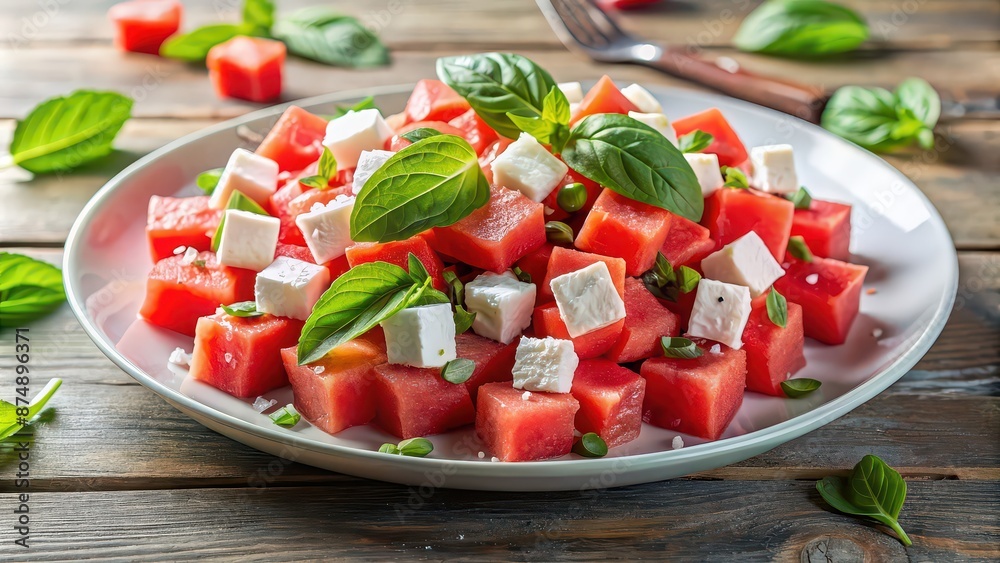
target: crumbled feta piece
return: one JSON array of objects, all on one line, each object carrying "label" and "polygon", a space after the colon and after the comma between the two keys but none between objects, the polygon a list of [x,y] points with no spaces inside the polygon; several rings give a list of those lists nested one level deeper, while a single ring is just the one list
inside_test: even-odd
[{"label": "crumbled feta piece", "polygon": [[515,363],[512,371],[514,388],[543,392],[570,393],[575,371],[579,363],[579,359],[574,350],[572,341],[556,339],[550,337],[542,338],[522,337],[515,352]]},{"label": "crumbled feta piece", "polygon": [[453,313],[450,304],[443,303],[407,308],[381,323],[384,332],[389,363],[409,365],[422,368],[441,367],[450,361],[456,359],[456,330]]},{"label": "crumbled feta piece", "polygon": [[289,257],[279,256],[267,267],[257,274],[255,285],[255,293],[256,309],[261,312],[305,321],[312,312],[312,308],[330,284],[329,270],[325,267]]},{"label": "crumbled feta piece", "polygon": [[704,278],[699,282],[687,332],[691,336],[704,338],[720,342],[734,349],[742,348],[742,335],[751,311],[751,297],[749,288]]},{"label": "crumbled feta piece", "polygon": [[811,285],[815,285],[818,282],[819,276],[817,273],[813,273],[806,276],[805,279],[806,282]]},{"label": "crumbled feta piece", "polygon": [[668,118],[663,113],[642,113],[629,111],[628,116],[656,130],[666,137],[673,145],[677,146],[678,142],[676,133]]},{"label": "crumbled feta piece", "polygon": [[386,140],[392,136],[393,132],[377,109],[366,109],[359,111],[352,111],[329,122],[323,143],[331,152],[336,159],[339,168],[343,169],[356,167],[363,151],[383,148]]},{"label": "crumbled feta piece", "polygon": [[569,335],[574,338],[610,325],[624,318],[626,314],[624,303],[615,286],[606,262],[599,261],[584,268],[558,276],[551,280],[550,285],[561,317],[566,325]]},{"label": "crumbled feta piece", "polygon": [[249,269],[259,271],[267,267],[273,260],[278,241],[280,226],[280,219],[241,210],[227,209],[225,213],[225,220],[217,253],[219,262],[227,266]]},{"label": "crumbled feta piece", "polygon": [[583,99],[584,95],[581,83],[579,82],[567,82],[563,83],[558,83],[558,87],[563,93],[570,104],[579,104]]},{"label": "crumbled feta piece", "polygon": [[717,154],[711,153],[685,153],[684,156],[694,172],[697,178],[701,188],[703,196],[707,197],[724,186],[725,181],[722,176]]},{"label": "crumbled feta piece", "polygon": [[472,325],[473,331],[479,335],[508,345],[530,325],[536,297],[536,288],[534,284],[522,282],[511,272],[507,271],[502,274],[484,273],[465,285],[465,304],[468,311],[477,313]]},{"label": "crumbled feta piece", "polygon": [[521,395],[521,399],[525,401],[529,400],[531,396],[531,392],[530,391],[526,391]]},{"label": "crumbled feta piece", "polygon": [[172,252],[173,255],[177,255],[185,253],[188,247],[183,245],[176,247]]},{"label": "crumbled feta piece", "polygon": [[714,355],[721,355],[721,345],[717,343],[715,343],[710,347],[709,352]]},{"label": "crumbled feta piece", "polygon": [[192,247],[187,247],[183,254],[181,259],[181,263],[185,265],[189,265],[193,263],[197,258],[199,254],[198,250]]},{"label": "crumbled feta piece", "polygon": [[561,182],[569,170],[567,165],[553,155],[533,137],[526,133],[522,133],[516,142],[511,143],[503,153],[494,160],[491,166],[493,173],[494,184],[519,191],[534,202],[542,202]]},{"label": "crumbled feta piece", "polygon": [[278,180],[279,168],[276,162],[266,157],[256,154],[240,147],[233,152],[209,200],[209,207],[216,209],[224,209],[233,191],[239,191],[262,206],[266,204],[270,196],[274,194],[278,187]]},{"label": "crumbled feta piece", "polygon": [[338,195],[334,200],[329,202],[325,205],[318,203],[308,212],[299,215],[295,221],[302,233],[306,243],[317,264],[322,264],[344,255],[346,248],[353,244],[350,235],[350,217],[355,201],[355,196]]},{"label": "crumbled feta piece", "polygon": [[704,277],[715,280],[748,287],[752,297],[756,297],[767,291],[774,282],[785,273],[757,233],[751,231],[705,258],[702,263]]},{"label": "crumbled feta piece", "polygon": [[180,367],[189,367],[192,360],[192,354],[187,354],[183,348],[177,347],[170,354],[168,358],[169,364]]},{"label": "crumbled feta piece", "polygon": [[353,194],[358,194],[364,185],[373,174],[395,153],[391,151],[377,150],[366,150],[361,153],[353,178],[352,189]]},{"label": "crumbled feta piece", "polygon": [[634,105],[643,113],[662,113],[663,109],[660,103],[648,90],[637,84],[634,83],[621,89],[621,93]]},{"label": "crumbled feta piece", "polygon": [[683,438],[680,436],[675,436],[672,441],[671,446],[674,450],[683,448],[684,446]]},{"label": "crumbled feta piece", "polygon": [[797,192],[800,186],[797,177],[794,161],[792,146],[787,144],[760,146],[751,149],[750,157],[752,170],[752,183],[756,188],[769,193],[784,194]]},{"label": "crumbled feta piece", "polygon": [[258,396],[253,403],[252,408],[259,413],[262,413],[277,404],[277,400],[273,399],[269,400],[262,396]]}]

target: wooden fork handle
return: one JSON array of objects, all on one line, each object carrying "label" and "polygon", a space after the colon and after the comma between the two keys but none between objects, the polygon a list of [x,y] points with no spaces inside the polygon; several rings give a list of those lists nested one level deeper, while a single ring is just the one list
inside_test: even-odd
[{"label": "wooden fork handle", "polygon": [[804,85],[753,74],[742,70],[733,59],[723,59],[708,61],[688,54],[677,48],[666,48],[660,56],[643,63],[677,77],[686,79],[717,90],[728,95],[775,109],[814,123],[819,123],[820,117],[829,97],[821,88]]}]

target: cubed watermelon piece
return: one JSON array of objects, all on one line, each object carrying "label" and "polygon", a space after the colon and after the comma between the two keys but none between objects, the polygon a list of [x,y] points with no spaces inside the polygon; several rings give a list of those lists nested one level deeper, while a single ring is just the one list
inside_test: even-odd
[{"label": "cubed watermelon piece", "polygon": [[697,130],[705,131],[713,136],[713,142],[701,152],[717,154],[721,166],[739,166],[747,160],[748,154],[745,146],[719,109],[715,108],[709,109],[674,121],[673,126],[678,138]]},{"label": "cubed watermelon piece", "polygon": [[472,423],[475,419],[475,410],[467,388],[463,385],[450,383],[442,379],[438,368],[418,368],[393,364],[381,364],[375,368],[375,384],[374,388],[376,407],[375,424],[401,439],[437,434]]},{"label": "cubed watermelon piece", "polygon": [[575,246],[582,251],[623,258],[626,264],[626,275],[638,276],[651,268],[666,238],[670,225],[671,213],[663,209],[627,198],[605,188],[594,204],[575,240]]},{"label": "cubed watermelon piece", "polygon": [[179,247],[189,247],[201,251],[209,250],[211,245],[211,236],[217,228],[222,216],[222,210],[209,208],[209,196],[201,196],[180,198],[152,195],[149,201],[146,230],[151,256],[154,262],[172,256]]},{"label": "cubed watermelon piece", "polygon": [[601,359],[581,361],[574,374],[571,394],[578,400],[580,407],[575,420],[576,429],[582,433],[594,432],[600,436],[610,449],[638,438],[642,424],[642,409],[646,385],[645,380],[634,372],[612,361]]},{"label": "cubed watermelon piece", "polygon": [[789,256],[782,265],[788,264],[785,275],[779,278],[773,286],[788,300],[802,306],[804,335],[828,344],[842,344],[846,339],[850,328],[859,311],[862,288],[868,267],[826,258],[814,257],[812,262],[800,261]]},{"label": "cubed watermelon piece", "polygon": [[701,437],[710,440],[717,440],[728,426],[742,403],[746,379],[746,351],[734,350],[720,344],[719,354],[711,352],[712,342],[698,341],[704,349],[704,355],[693,359],[678,359],[662,357],[647,359],[641,366],[640,373],[647,383],[643,411],[643,421],[660,427]]},{"label": "cubed watermelon piece", "polygon": [[209,50],[206,61],[210,77],[217,93],[220,97],[241,99],[253,102],[270,102],[281,96],[283,67],[286,55],[285,45],[280,41],[258,37],[238,36],[223,43],[216,45]]},{"label": "cubed watermelon piece", "polygon": [[496,341],[476,335],[470,332],[456,335],[456,351],[458,357],[473,360],[477,366],[472,375],[464,384],[468,390],[473,401],[475,403],[479,387],[487,383],[512,381],[512,369],[514,364],[516,350],[519,338],[506,345]]},{"label": "cubed watermelon piece", "polygon": [[449,124],[463,132],[461,136],[475,149],[477,154],[481,154],[493,143],[499,138],[498,134],[476,114],[474,110],[470,109],[457,117],[449,121]]},{"label": "cubed watermelon piece", "polygon": [[340,195],[352,196],[351,185],[341,185],[339,186],[321,190],[317,189],[307,189],[300,195],[288,202],[287,209],[287,213],[294,218],[299,215],[310,211],[314,205],[318,204],[325,205],[334,200]]},{"label": "cubed watermelon piece", "polygon": [[446,122],[467,112],[471,107],[465,99],[446,84],[438,80],[432,79],[423,79],[418,81],[406,104],[405,112],[411,122],[430,121],[441,121]]},{"label": "cubed watermelon piece", "polygon": [[[530,252],[520,259],[515,265],[531,277],[531,283],[536,284],[536,287],[540,286],[545,278],[551,254],[555,247],[550,243],[547,242],[535,250]],[[543,303],[539,300],[536,291],[536,304]]]},{"label": "cubed watermelon piece", "polygon": [[427,128],[435,130],[442,134],[464,137],[465,132],[443,121],[421,121],[408,123],[395,130],[396,134],[387,139],[385,143],[385,149],[393,152],[397,152],[413,143],[401,135],[411,131],[422,128]]},{"label": "cubed watermelon piece", "polygon": [[478,160],[480,166],[483,170],[484,175],[491,184],[493,184],[492,163],[499,155],[503,153],[513,140],[501,137],[498,140],[490,144],[480,155]]},{"label": "cubed watermelon piece", "polygon": [[289,207],[290,202],[302,195],[305,191],[297,178],[288,181],[271,196],[268,203],[269,213],[280,219],[279,242],[287,244],[306,245],[301,231],[295,223],[295,216],[290,212]]},{"label": "cubed watermelon piece", "polygon": [[787,302],[787,320],[785,328],[775,325],[768,316],[766,305],[766,293],[752,300],[752,310],[742,337],[747,363],[747,389],[758,392],[776,396],[784,396],[780,384],[806,365],[803,349],[804,341],[802,307],[792,302]]},{"label": "cubed watermelon piece", "polygon": [[533,202],[518,191],[494,186],[489,202],[452,226],[434,229],[432,243],[437,251],[473,266],[496,272],[503,272],[528,253],[542,246],[546,241],[544,212],[542,204]]},{"label": "cubed watermelon piece", "polygon": [[624,298],[626,315],[620,336],[614,345],[606,352],[605,357],[617,363],[631,362],[655,356],[661,353],[660,339],[664,336],[676,336],[679,332],[679,318],[649,292],[642,281],[631,277],[625,279],[625,294]]},{"label": "cubed watermelon piece", "polygon": [[718,249],[741,237],[752,230],[757,233],[779,263],[784,257],[791,231],[794,212],[794,203],[783,198],[749,189],[719,189],[705,200],[705,210],[701,223],[709,229]]},{"label": "cubed watermelon piece", "polygon": [[330,351],[324,358],[312,364],[300,366],[297,360],[297,346],[286,348],[281,351],[284,367],[293,390],[294,407],[306,420],[329,434],[335,434],[347,428],[368,423],[375,417],[375,404],[373,391],[375,366],[386,362],[385,346],[362,337],[347,342]]},{"label": "cubed watermelon piece", "polygon": [[297,106],[289,106],[268,133],[256,150],[256,154],[269,158],[277,163],[280,171],[300,171],[319,159],[323,151],[322,142],[326,132],[327,120],[311,113]]},{"label": "cubed watermelon piece", "polygon": [[670,228],[660,251],[673,267],[696,264],[715,250],[717,244],[711,238],[711,234],[709,230],[701,225],[679,215],[671,214]]},{"label": "cubed watermelon piece", "polygon": [[434,287],[440,290],[444,290],[446,286],[442,273],[444,266],[439,256],[433,251],[425,238],[418,236],[413,236],[406,240],[381,243],[357,243],[347,248],[345,253],[351,268],[360,264],[378,261],[394,264],[408,271],[408,257],[411,252],[419,259],[432,279]]},{"label": "cubed watermelon piece", "polygon": [[659,300],[663,305],[677,316],[679,329],[679,333],[683,333],[689,323],[697,292],[693,290],[687,293],[679,293],[677,297],[676,301],[664,300]]},{"label": "cubed watermelon piece", "polygon": [[624,300],[625,290],[626,266],[623,258],[605,256],[561,247],[554,247],[550,256],[545,277],[537,287],[537,303],[547,303],[553,300],[553,296],[550,285],[552,278],[581,269],[602,260],[607,265],[613,281],[620,295]]},{"label": "cubed watermelon piece", "polygon": [[[179,30],[183,8],[181,2],[174,0],[133,0],[115,4],[108,10],[108,17],[116,27],[115,45],[124,51],[158,55],[162,43]],[[52,15],[59,12],[57,8]]]},{"label": "cubed watermelon piece", "polygon": [[220,265],[214,252],[200,252],[193,261],[187,262],[183,255],[171,256],[156,263],[148,275],[145,299],[139,313],[142,318],[155,325],[194,337],[199,317],[212,315],[220,305],[253,300],[256,275],[254,271]]},{"label": "cubed watermelon piece", "polygon": [[571,337],[555,303],[551,302],[535,308],[533,315],[533,327],[536,337],[550,337],[565,340],[571,340],[574,345],[574,351],[580,359],[585,359],[598,357],[606,353],[613,347],[620,337],[625,320],[620,320],[610,325],[576,337]]},{"label": "cubed watermelon piece", "polygon": [[477,398],[476,431],[490,453],[502,461],[534,461],[562,456],[571,453],[574,440],[574,421],[581,404],[570,394],[532,392],[516,389],[508,382],[483,384]]},{"label": "cubed watermelon piece", "polygon": [[638,108],[621,93],[609,76],[604,75],[587,93],[572,114],[571,125],[590,115],[608,113],[627,114],[631,111],[638,112]]},{"label": "cubed watermelon piece", "polygon": [[233,317],[221,312],[210,316],[198,318],[189,376],[229,394],[241,398],[253,398],[288,384],[288,379],[282,359],[281,349],[296,345],[303,325],[302,321],[267,314],[250,318]]},{"label": "cubed watermelon piece", "polygon": [[808,209],[795,209],[790,235],[802,237],[814,255],[826,258],[831,258],[842,261],[850,260],[851,209],[850,205],[813,199]]}]

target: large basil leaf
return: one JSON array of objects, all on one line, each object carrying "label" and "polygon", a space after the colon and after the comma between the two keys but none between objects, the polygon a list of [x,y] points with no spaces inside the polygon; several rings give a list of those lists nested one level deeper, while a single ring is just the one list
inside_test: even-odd
[{"label": "large basil leaf", "polygon": [[917,141],[927,149],[933,144],[933,126],[940,111],[940,103],[936,93],[928,84],[925,90],[919,83],[904,83],[896,95],[882,88],[865,88],[857,86],[846,86],[837,90],[828,102],[821,119],[822,126],[832,132],[869,150],[884,152],[905,146]]},{"label": "large basil leaf", "polygon": [[895,531],[904,545],[911,545],[911,541],[898,522],[898,517],[906,497],[907,486],[900,474],[875,455],[867,455],[855,466],[849,478],[833,477],[826,477],[817,482],[817,489],[826,502],[839,511],[848,514],[872,518],[888,526]]},{"label": "large basil leaf", "polygon": [[274,37],[284,42],[291,53],[295,55],[330,65],[350,67],[373,67],[389,64],[389,52],[376,35],[368,30],[355,18],[338,14],[324,7],[317,6],[300,10],[285,18],[278,19],[271,30]]},{"label": "large basil leaf", "polygon": [[505,53],[487,53],[443,58],[437,60],[437,76],[466,99],[479,116],[498,133],[508,138],[516,139],[522,130],[510,120],[508,113],[527,118],[543,118],[544,99],[557,85],[549,73],[530,60],[520,55]]},{"label": "large basil leaf", "polygon": [[199,62],[205,60],[211,48],[227,41],[237,36],[251,34],[256,30],[252,25],[244,24],[237,25],[231,24],[213,24],[201,27],[184,34],[176,35],[169,38],[161,45],[159,54],[164,57],[190,62]]},{"label": "large basil leaf", "polygon": [[65,298],[61,271],[53,265],[22,255],[3,252],[0,256],[0,327],[18,326],[44,316],[59,307]]},{"label": "large basil leaf", "polygon": [[371,176],[357,196],[351,217],[351,239],[357,242],[384,242],[405,239],[430,228],[448,226],[467,216],[476,209],[486,204],[490,196],[489,185],[480,168],[475,150],[462,138],[452,135],[437,135],[419,141],[397,152]]},{"label": "large basil leaf", "polygon": [[275,6],[273,0],[245,0],[242,13],[243,23],[251,27],[255,35],[268,35],[275,19]]},{"label": "large basil leaf", "polygon": [[742,50],[787,56],[812,57],[853,51],[868,38],[869,32],[867,24],[857,13],[843,6],[821,0],[768,0],[746,17],[733,39],[735,45]]},{"label": "large basil leaf", "polygon": [[584,176],[628,198],[666,209],[694,221],[700,220],[703,210],[703,197],[697,178],[681,152],[658,131],[628,116],[619,114],[599,114],[586,117],[574,127],[562,156],[567,165]]}]

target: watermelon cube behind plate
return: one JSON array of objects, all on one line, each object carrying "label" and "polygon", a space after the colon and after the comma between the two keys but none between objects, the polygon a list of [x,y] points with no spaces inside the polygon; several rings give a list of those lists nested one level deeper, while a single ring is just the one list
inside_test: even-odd
[{"label": "watermelon cube behind plate", "polygon": [[747,357],[747,390],[754,391],[776,396],[785,396],[780,384],[806,365],[803,349],[804,341],[802,307],[792,302],[787,302],[787,318],[785,327],[776,326],[768,316],[766,305],[766,293],[752,300],[752,310],[742,338]]},{"label": "watermelon cube behind plate", "polygon": [[678,137],[700,130],[713,135],[713,142],[701,152],[717,154],[720,165],[737,167],[747,160],[748,154],[745,146],[719,109],[713,108],[673,121],[673,127]]},{"label": "watermelon cube behind plate", "polygon": [[664,336],[676,336],[679,332],[679,318],[648,291],[643,282],[635,278],[625,278],[625,303],[626,315],[620,336],[616,342],[604,356],[617,363],[631,362],[652,357],[661,353],[660,339]]},{"label": "watermelon cube behind plate", "polygon": [[470,332],[456,335],[456,349],[458,357],[473,360],[476,366],[472,375],[464,384],[475,404],[479,387],[487,383],[512,381],[512,370],[515,360],[516,347],[519,342],[517,338],[507,345],[474,334]]},{"label": "watermelon cube behind plate", "polygon": [[848,261],[850,257],[851,206],[839,203],[817,200],[812,200],[808,209],[795,209],[790,235],[802,237],[814,255],[844,261]]},{"label": "watermelon cube behind plate", "polygon": [[446,286],[442,273],[444,266],[440,258],[431,248],[425,238],[418,235],[402,241],[393,241],[382,243],[356,243],[346,249],[346,256],[351,267],[366,263],[378,261],[396,265],[408,271],[408,258],[410,253],[414,254],[420,261],[430,276],[434,287],[439,290],[444,290]]},{"label": "watermelon cube behind plate", "polygon": [[300,171],[320,158],[323,150],[322,142],[326,131],[328,121],[297,106],[289,106],[268,133],[256,150],[256,154],[269,158],[277,163],[280,171]]},{"label": "watermelon cube behind plate", "polygon": [[537,338],[550,337],[563,340],[569,340],[573,342],[575,352],[580,359],[596,358],[608,352],[618,341],[626,319],[619,320],[610,325],[573,338],[570,335],[557,306],[553,301],[535,308],[533,315],[532,327]]},{"label": "watermelon cube behind plate", "polygon": [[141,317],[152,324],[194,337],[199,317],[212,315],[220,305],[253,300],[256,271],[229,267],[219,264],[214,252],[201,252],[190,261],[182,255],[168,257],[156,263],[148,275],[145,299],[139,313]]},{"label": "watermelon cube behind plate", "polygon": [[758,234],[776,260],[783,261],[791,231],[795,204],[784,198],[749,189],[719,189],[705,200],[705,210],[700,224],[707,227],[716,243],[716,249],[721,248],[746,234],[752,230]]},{"label": "watermelon cube behind plate", "polygon": [[626,275],[639,276],[651,268],[668,234],[672,214],[663,209],[627,198],[606,188],[597,199],[578,234],[574,244],[580,250],[606,256],[620,257],[626,262]]},{"label": "watermelon cube behind plate", "polygon": [[281,349],[296,345],[303,325],[301,321],[266,314],[261,316],[244,318],[234,317],[222,312],[198,319],[190,371],[191,377],[236,397],[252,399],[274,389],[287,385],[288,380],[282,359]]},{"label": "watermelon cube behind plate", "polygon": [[804,335],[828,344],[842,344],[846,339],[850,328],[859,311],[862,287],[868,267],[815,256],[812,262],[805,262],[789,257],[785,275],[779,278],[773,286],[789,300],[802,306]]},{"label": "watermelon cube behind plate", "polygon": [[489,383],[480,388],[477,402],[476,423],[476,433],[483,440],[488,451],[502,461],[533,461],[562,456],[571,453],[574,440],[574,421],[581,404],[570,394],[532,392],[514,388],[508,383]]},{"label": "watermelon cube behind plate", "polygon": [[257,37],[237,36],[210,49],[206,62],[211,79],[219,96],[225,98],[234,98],[263,103],[275,100],[281,96],[283,67],[286,55],[285,44],[279,41]]},{"label": "watermelon cube behind plate", "polygon": [[682,216],[671,214],[670,227],[664,242],[660,251],[673,267],[684,265],[692,266],[698,263],[716,249],[716,245],[708,229]]},{"label": "watermelon cube behind plate", "polygon": [[475,411],[467,387],[450,383],[441,378],[440,369],[432,368],[418,368],[393,364],[383,364],[375,367],[375,384],[374,388],[376,407],[375,425],[402,439],[431,435],[440,433],[472,423],[475,419]]},{"label": "watermelon cube behind plate", "polygon": [[624,444],[638,437],[642,426],[642,408],[646,385],[645,380],[636,373],[609,360],[597,359],[581,361],[575,372],[572,387],[572,395],[581,403],[575,419],[576,429],[582,433],[594,432],[600,436],[610,448]]},{"label": "watermelon cube behind plate", "polygon": [[152,54],[158,54],[162,43],[179,30],[182,13],[182,4],[175,0],[133,0],[116,4],[109,9],[108,16],[117,29],[115,40],[116,46],[124,51]]},{"label": "watermelon cube behind plate", "polygon": [[172,256],[179,247],[189,247],[201,251],[209,251],[211,244],[211,235],[217,230],[223,211],[209,208],[209,196],[201,196],[182,198],[153,196],[149,200],[146,231],[153,262]]},{"label": "watermelon cube behind plate", "polygon": [[640,373],[647,382],[643,417],[645,421],[656,426],[701,437],[710,440],[717,440],[729,424],[742,403],[747,371],[745,351],[732,349],[720,344],[717,352],[711,352],[716,344],[706,341],[697,341],[704,351],[702,356],[692,359],[679,359],[660,357],[647,360],[642,364]]}]

